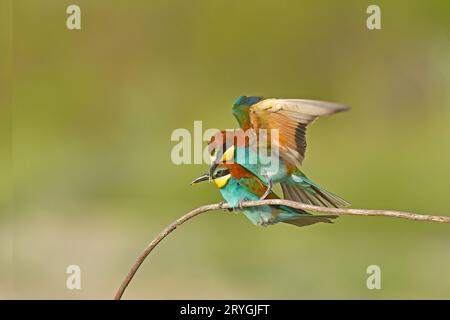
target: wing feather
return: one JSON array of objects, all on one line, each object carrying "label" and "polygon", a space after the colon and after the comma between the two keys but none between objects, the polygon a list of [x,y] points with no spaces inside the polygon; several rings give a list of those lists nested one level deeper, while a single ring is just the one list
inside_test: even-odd
[{"label": "wing feather", "polygon": [[274,142],[280,153],[280,156],[289,162],[297,166],[301,165],[305,156],[306,144],[306,127],[316,119],[321,116],[329,115],[348,110],[347,106],[336,103],[303,99],[265,99],[251,106],[249,111],[250,122],[254,130],[265,129],[279,129],[279,142]]}]

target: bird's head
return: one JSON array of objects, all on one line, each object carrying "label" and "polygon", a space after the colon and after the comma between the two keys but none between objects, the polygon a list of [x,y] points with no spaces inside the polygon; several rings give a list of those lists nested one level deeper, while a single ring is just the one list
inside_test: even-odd
[{"label": "bird's head", "polygon": [[250,107],[251,106],[263,100],[263,98],[258,96],[239,96],[235,101],[232,108],[232,112],[233,114],[236,118],[241,128],[246,129],[250,126],[250,121],[248,112]]},{"label": "bird's head", "polygon": [[257,103],[263,99],[262,97],[258,96],[239,96],[235,101],[233,105],[235,107],[248,107],[252,105]]},{"label": "bird's head", "polygon": [[210,169],[209,171],[211,179],[215,170],[219,164],[224,163],[232,163],[234,159],[235,151],[236,133],[233,131],[221,131],[214,135],[211,139],[208,144],[208,148],[210,153]]},{"label": "bird's head", "polygon": [[219,189],[221,189],[225,187],[228,183],[231,177],[230,169],[225,167],[218,167],[214,172],[212,176],[213,177],[211,177],[209,172],[202,175],[191,182],[191,185],[194,184],[201,182],[212,180]]}]

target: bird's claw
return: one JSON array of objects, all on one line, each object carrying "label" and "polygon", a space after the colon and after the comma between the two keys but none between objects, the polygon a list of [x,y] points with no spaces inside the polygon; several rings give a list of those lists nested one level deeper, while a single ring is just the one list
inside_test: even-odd
[{"label": "bird's claw", "polygon": [[227,203],[224,201],[220,201],[218,205],[219,209],[230,211],[233,211],[233,208],[224,208],[224,207]]},{"label": "bird's claw", "polygon": [[273,185],[271,180],[269,178],[268,180],[268,184],[267,188],[265,192],[259,200],[263,200],[267,198],[267,197],[272,191]]},{"label": "bird's claw", "polygon": [[241,200],[234,206],[233,206],[232,210],[243,210],[244,208],[242,204],[245,200]]}]

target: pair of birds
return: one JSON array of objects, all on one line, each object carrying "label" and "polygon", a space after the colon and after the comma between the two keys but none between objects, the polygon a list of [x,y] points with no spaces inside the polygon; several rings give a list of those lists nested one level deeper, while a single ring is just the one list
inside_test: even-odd
[{"label": "pair of birds", "polygon": [[[298,167],[303,163],[306,147],[306,127],[318,117],[328,115],[347,110],[346,106],[337,103],[300,99],[281,99],[240,96],[233,105],[232,112],[240,125],[240,129],[219,132],[211,138],[208,145],[211,156],[211,162],[209,172],[195,179],[192,184],[207,181],[214,182],[226,202],[236,210],[242,211],[249,220],[256,225],[265,226],[281,222],[302,226],[323,222],[329,223],[337,216],[325,215],[312,215],[304,211],[281,205],[272,205],[242,208],[241,203],[245,201],[264,199],[276,199],[280,198],[272,191],[273,184],[280,183],[285,199],[321,206],[336,207],[348,205],[347,201],[319,186],[302,173]],[[267,139],[262,145],[261,138]]]}]

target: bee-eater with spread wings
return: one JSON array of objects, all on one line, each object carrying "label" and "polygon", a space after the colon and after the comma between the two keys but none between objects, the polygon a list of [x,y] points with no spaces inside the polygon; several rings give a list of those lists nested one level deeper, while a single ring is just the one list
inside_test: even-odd
[{"label": "bee-eater with spread wings", "polygon": [[[233,161],[241,165],[259,178],[267,185],[266,192],[261,196],[262,200],[269,195],[274,183],[280,183],[286,199],[314,205],[335,207],[348,205],[348,202],[336,195],[322,188],[305,176],[297,167],[303,163],[306,147],[306,127],[318,117],[348,110],[346,106],[339,104],[328,102],[300,99],[264,99],[260,97],[250,97],[240,96],[233,105],[232,111],[241,128],[232,132],[223,131],[212,137],[209,146],[212,158],[210,169],[210,176],[220,163]],[[261,153],[258,144],[262,134],[266,134],[266,152]],[[252,143],[248,135],[249,130],[257,136]],[[277,130],[277,139],[271,139],[271,130]]]}]

